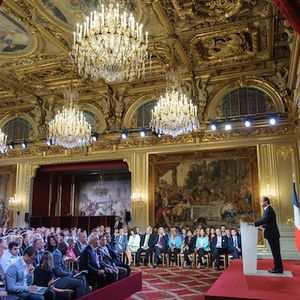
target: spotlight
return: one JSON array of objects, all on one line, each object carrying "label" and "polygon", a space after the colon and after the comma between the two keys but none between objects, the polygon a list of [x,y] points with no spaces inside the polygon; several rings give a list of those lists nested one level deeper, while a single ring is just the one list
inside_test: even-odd
[{"label": "spotlight", "polygon": [[46,144],[48,144],[46,145],[50,147],[52,144],[52,140],[47,140]]},{"label": "spotlight", "polygon": [[225,129],[226,131],[230,131],[232,128],[231,124],[225,124]]},{"label": "spotlight", "polygon": [[162,133],[157,133],[157,137],[160,138],[162,137]]},{"label": "spotlight", "polygon": [[276,123],[276,119],[273,117],[269,119],[270,126],[271,125],[275,125]]},{"label": "spotlight", "polygon": [[250,120],[246,120],[244,124],[246,125],[244,126],[248,128],[251,127],[251,123]]},{"label": "spotlight", "polygon": [[217,128],[218,127],[214,124],[210,124],[212,125],[210,127],[212,131],[215,131]]},{"label": "spotlight", "polygon": [[124,130],[121,132],[121,137],[122,139],[126,139],[128,136],[128,131]]},{"label": "spotlight", "polygon": [[8,148],[12,150],[12,148],[13,150],[15,146],[13,142],[9,144],[8,143]]},{"label": "spotlight", "polygon": [[27,146],[27,142],[28,141],[24,140],[21,145],[23,149],[24,147],[24,150]]},{"label": "spotlight", "polygon": [[140,133],[141,137],[145,137],[146,135],[146,131],[143,127],[143,129],[141,129]]},{"label": "spotlight", "polygon": [[93,134],[91,137],[91,138],[93,142],[97,141],[98,137],[98,135],[97,134]]}]

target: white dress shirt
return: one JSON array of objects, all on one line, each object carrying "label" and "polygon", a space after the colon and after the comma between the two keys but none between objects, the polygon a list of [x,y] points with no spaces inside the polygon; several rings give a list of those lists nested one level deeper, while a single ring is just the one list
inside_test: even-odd
[{"label": "white dress shirt", "polygon": [[217,241],[216,248],[222,248],[222,236],[217,236]]},{"label": "white dress shirt", "polygon": [[10,251],[7,251],[1,258],[0,263],[2,268],[5,273],[7,269],[11,264],[12,264],[16,262],[20,257],[21,256],[15,255],[17,256],[12,255]]}]

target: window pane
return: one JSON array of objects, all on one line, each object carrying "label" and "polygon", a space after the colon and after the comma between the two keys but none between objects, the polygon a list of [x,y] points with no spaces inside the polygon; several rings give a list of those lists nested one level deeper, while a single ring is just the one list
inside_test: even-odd
[{"label": "window pane", "polygon": [[137,121],[137,128],[149,128],[149,124],[151,120],[151,111],[157,103],[157,100],[153,100],[151,101],[146,103],[139,107],[136,113]]},{"label": "window pane", "polygon": [[245,88],[240,88],[230,92],[223,97],[223,101],[222,105],[223,109],[223,117],[237,117],[242,116],[263,114],[271,112],[275,112],[274,104],[271,98],[262,91],[258,89],[251,87],[243,87]]},{"label": "window pane", "polygon": [[15,119],[11,121],[4,125],[3,130],[4,133],[7,134],[7,142],[10,143],[12,142],[19,143],[29,139],[30,129],[30,125],[26,120],[22,119]]},{"label": "window pane", "polygon": [[83,114],[86,120],[91,126],[91,128],[92,132],[96,132],[96,121],[95,116],[92,112],[88,111],[83,111]]}]

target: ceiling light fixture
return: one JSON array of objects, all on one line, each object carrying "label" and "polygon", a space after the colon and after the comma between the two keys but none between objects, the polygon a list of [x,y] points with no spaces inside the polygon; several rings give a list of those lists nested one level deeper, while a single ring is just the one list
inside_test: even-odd
[{"label": "ceiling light fixture", "polygon": [[77,67],[79,74],[85,78],[89,77],[95,82],[101,77],[108,83],[124,81],[125,80],[130,81],[134,79],[139,78],[145,73],[145,65],[151,59],[148,50],[148,32],[143,33],[143,25],[138,23],[135,19],[132,14],[127,12],[124,7],[113,3],[115,1],[102,1],[101,5],[87,17],[85,22],[81,25],[77,24],[76,30],[73,34],[73,41],[72,52],[70,53],[73,65]]}]

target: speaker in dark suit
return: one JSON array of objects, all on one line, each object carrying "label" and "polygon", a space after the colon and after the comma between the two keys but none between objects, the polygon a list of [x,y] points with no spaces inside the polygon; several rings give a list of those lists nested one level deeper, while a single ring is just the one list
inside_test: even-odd
[{"label": "speaker in dark suit", "polygon": [[276,215],[274,209],[270,205],[270,201],[268,197],[263,197],[260,201],[260,206],[264,208],[264,212],[262,218],[258,221],[253,223],[256,226],[263,226],[264,230],[264,237],[270,245],[271,250],[274,260],[274,268],[268,272],[275,273],[283,273],[283,268],[280,250],[280,236],[276,220]]}]

